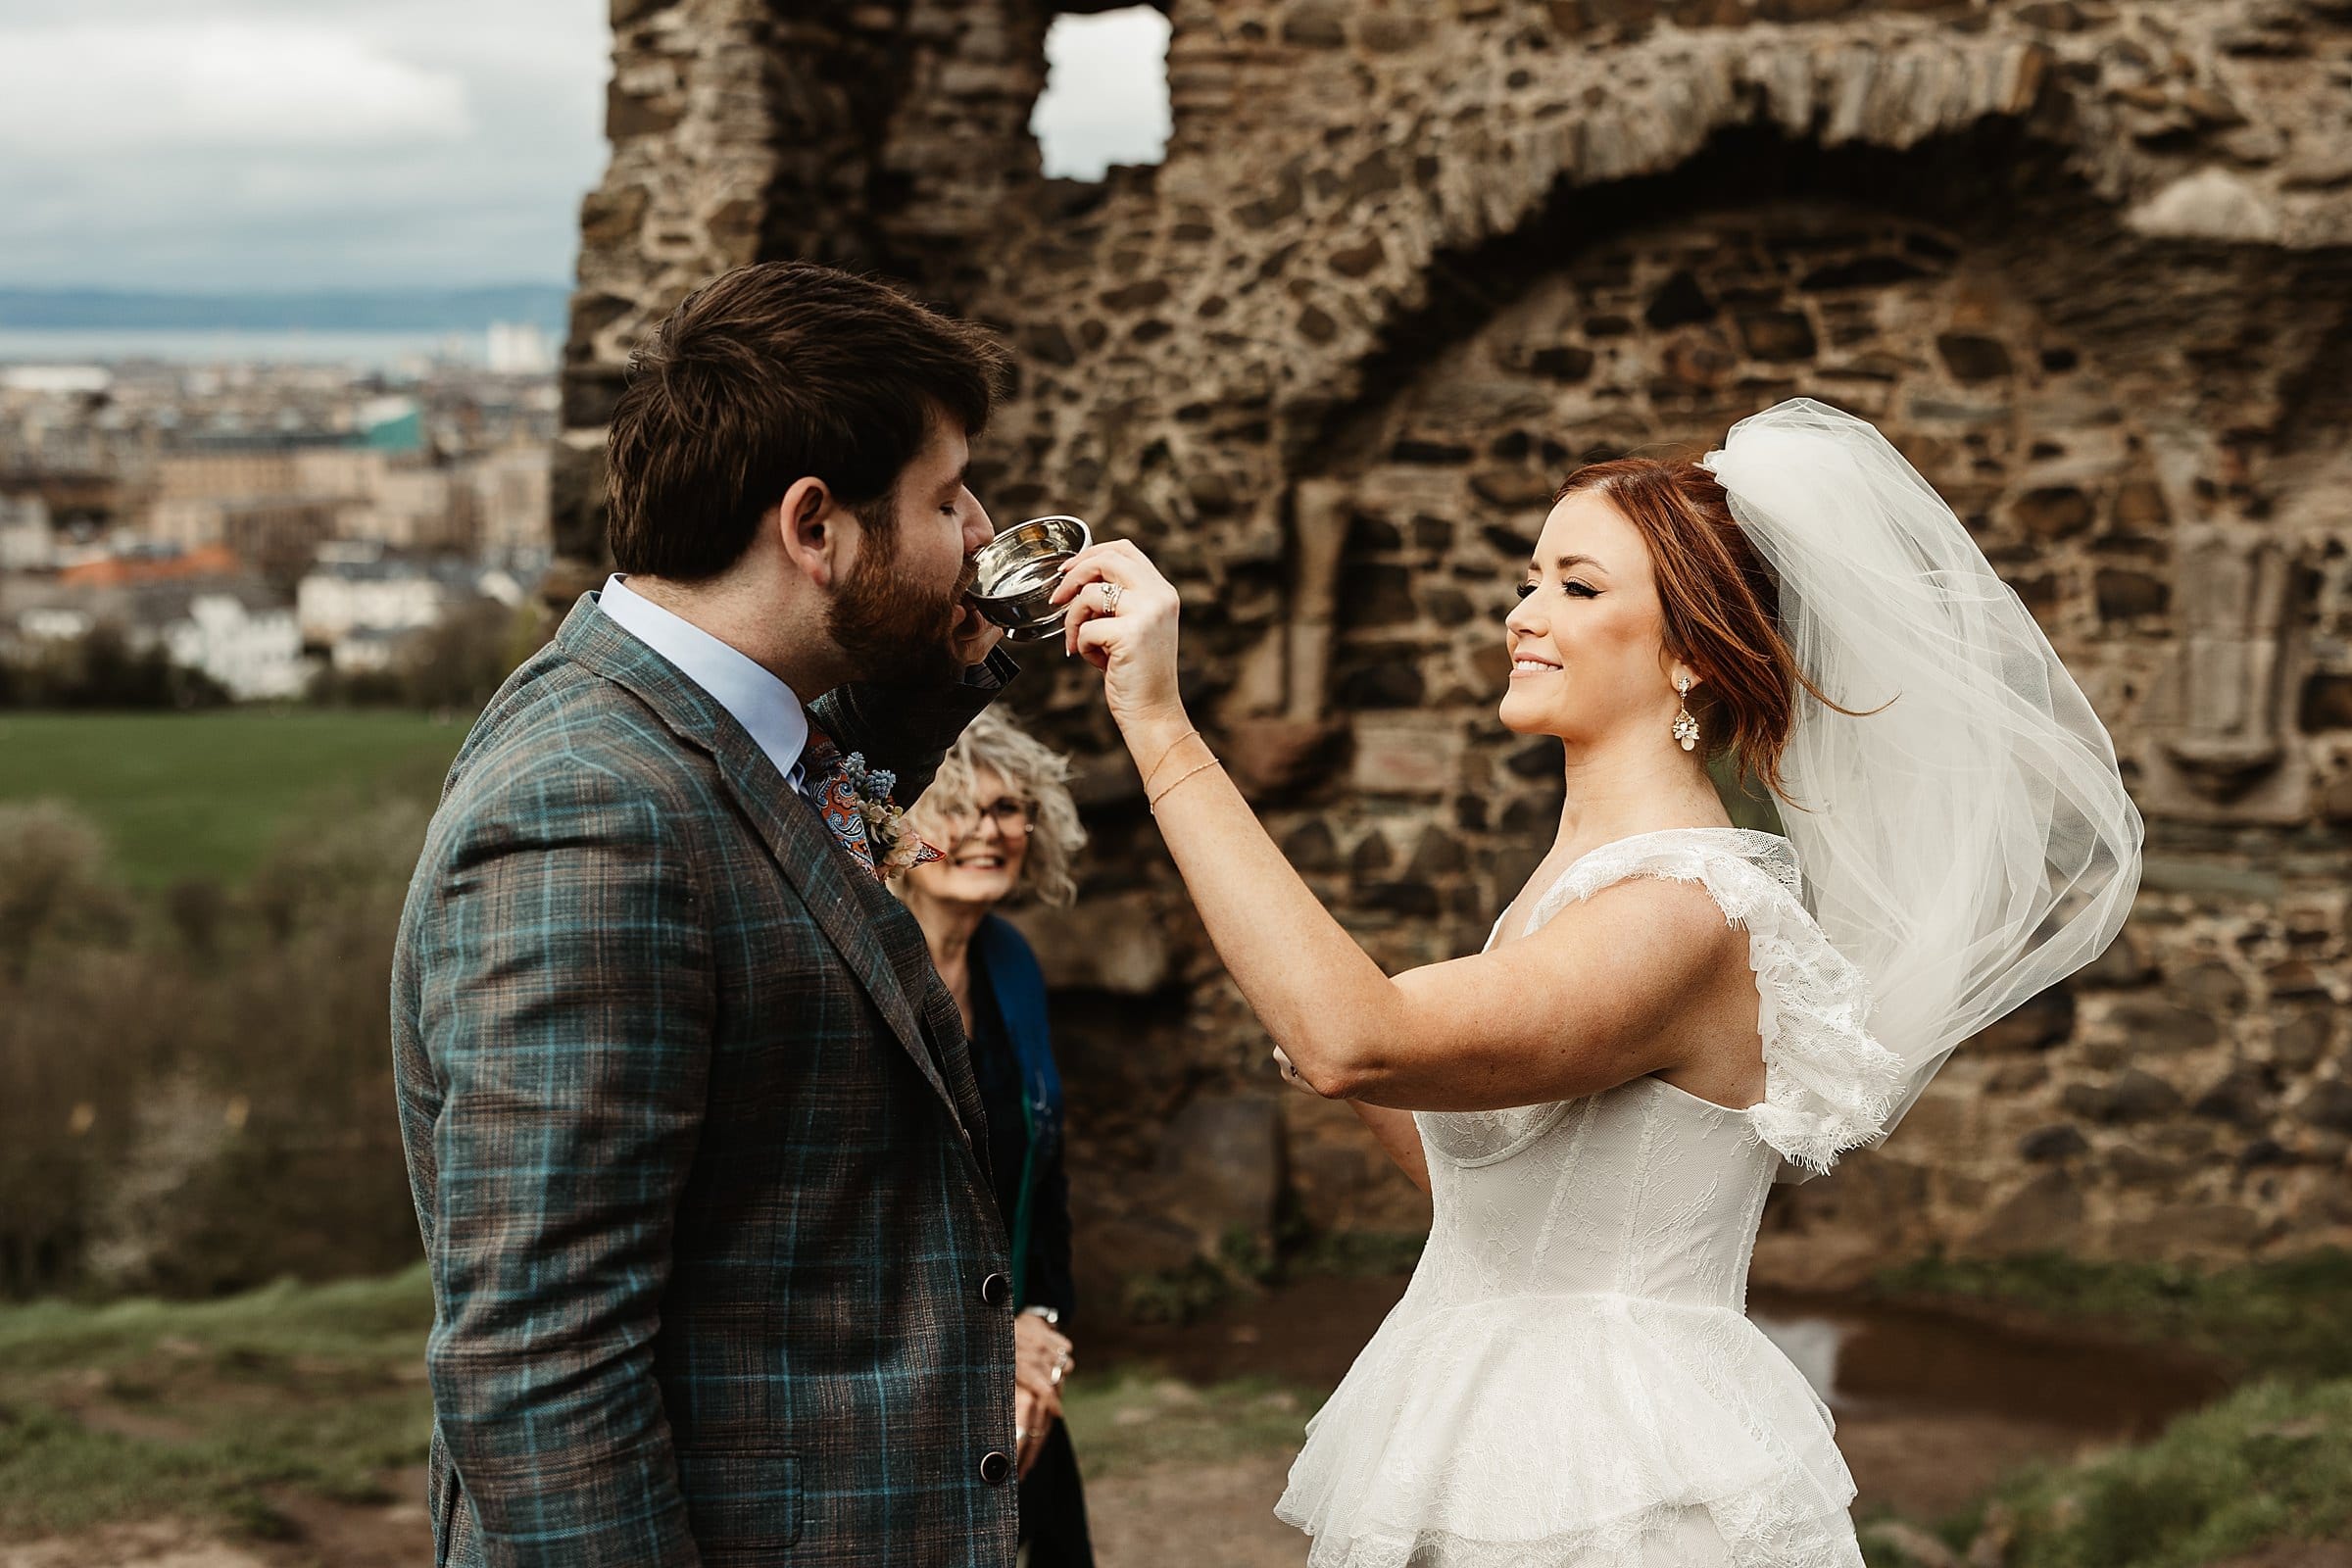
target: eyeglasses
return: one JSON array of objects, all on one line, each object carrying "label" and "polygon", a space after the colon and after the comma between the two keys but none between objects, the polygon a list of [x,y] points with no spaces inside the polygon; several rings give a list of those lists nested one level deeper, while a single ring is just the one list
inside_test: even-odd
[{"label": "eyeglasses", "polygon": [[965,807],[942,813],[943,824],[952,832],[959,835],[977,830],[982,823],[993,823],[1001,836],[1007,838],[1023,836],[1034,828],[1034,808],[1028,803],[1008,796],[980,807]]}]

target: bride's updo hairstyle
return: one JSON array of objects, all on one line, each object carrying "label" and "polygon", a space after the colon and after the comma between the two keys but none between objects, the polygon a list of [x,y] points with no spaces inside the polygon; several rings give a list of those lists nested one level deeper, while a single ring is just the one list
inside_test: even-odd
[{"label": "bride's updo hairstyle", "polygon": [[1662,614],[1665,651],[1696,671],[1701,679],[1686,701],[1699,723],[1707,757],[1729,753],[1740,769],[1784,799],[1779,762],[1795,723],[1799,690],[1827,702],[1802,673],[1779,626],[1777,583],[1731,512],[1725,490],[1710,471],[1693,462],[1628,458],[1591,465],[1572,474],[1555,495],[1553,504],[1584,493],[1600,496],[1637,528],[1648,545]]}]

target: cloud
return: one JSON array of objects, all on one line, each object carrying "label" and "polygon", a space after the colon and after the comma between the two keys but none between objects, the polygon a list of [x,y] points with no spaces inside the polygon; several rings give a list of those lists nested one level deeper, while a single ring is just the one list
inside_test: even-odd
[{"label": "cloud", "polygon": [[[606,0],[0,0],[0,283],[191,289],[359,287],[567,279],[573,272],[579,201],[605,168],[604,94],[611,68]],[[1107,163],[1157,162],[1168,134],[1165,18],[1145,8],[1056,21],[1049,46],[1052,77],[1035,119],[1049,172],[1099,178]]]},{"label": "cloud", "polygon": [[578,202],[604,168],[603,94],[610,68],[606,0],[206,0],[200,20],[186,0],[7,0],[0,7],[0,282],[127,287],[249,289],[564,280],[572,273]]},{"label": "cloud", "polygon": [[460,141],[473,129],[465,83],[455,73],[399,59],[371,40],[312,25],[199,20],[128,24],[90,24],[20,31],[0,39],[0,155],[67,152],[81,156],[122,156],[160,145],[222,150]]}]

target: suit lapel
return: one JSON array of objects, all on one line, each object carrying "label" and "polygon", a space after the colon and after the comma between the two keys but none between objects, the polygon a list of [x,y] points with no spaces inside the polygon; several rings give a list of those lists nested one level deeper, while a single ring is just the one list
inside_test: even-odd
[{"label": "suit lapel", "polygon": [[713,757],[726,787],[828,940],[870,996],[900,1044],[959,1124],[970,1124],[961,1098],[951,1090],[927,1045],[916,1006],[852,877],[871,877],[854,861],[807,802],[795,793],[739,722],[674,666],[602,613],[589,593],[574,606],[557,636],[558,650],[643,699],[680,740]]},{"label": "suit lapel", "polygon": [[871,875],[852,859],[817,814],[775,772],[771,761],[736,727],[740,745],[714,748],[724,780],[810,913],[869,993],[917,1067],[961,1122],[961,1112],[939,1070],[902,973],[894,963],[854,880]]},{"label": "suit lapel", "polygon": [[975,1077],[970,1068],[962,1021],[954,1001],[931,960],[926,940],[915,917],[878,882],[858,867],[846,878],[866,909],[872,931],[898,974],[925,1027],[939,1065],[964,1125],[977,1130],[985,1124]]}]

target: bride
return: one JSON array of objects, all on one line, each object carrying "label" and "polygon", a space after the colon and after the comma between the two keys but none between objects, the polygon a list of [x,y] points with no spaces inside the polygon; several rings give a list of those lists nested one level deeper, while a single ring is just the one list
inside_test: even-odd
[{"label": "bride", "polygon": [[[1274,1040],[1285,1076],[1349,1103],[1434,1202],[1434,1229],[1409,1290],[1313,1423],[1277,1512],[1313,1536],[1313,1568],[1654,1568],[1858,1564],[1850,1481],[1820,1399],[1743,1314],[1747,1266],[1769,1184],[1883,1138],[1956,1044],[2098,955],[2119,929],[2137,883],[2140,832],[2105,732],[2033,620],[1934,491],[1868,423],[1801,399],[1741,421],[1702,464],[1625,460],[1581,470],[1559,492],[1505,625],[1512,664],[1502,722],[1563,743],[1566,799],[1552,847],[1478,955],[1388,977],[1287,865],[1184,711],[1177,679],[1178,595],[1132,544],[1102,544],[1074,561],[1061,588],[1069,649],[1096,664],[1168,847],[1222,958]],[[1722,752],[1783,798],[1787,838],[1732,827],[1704,766]]]}]

